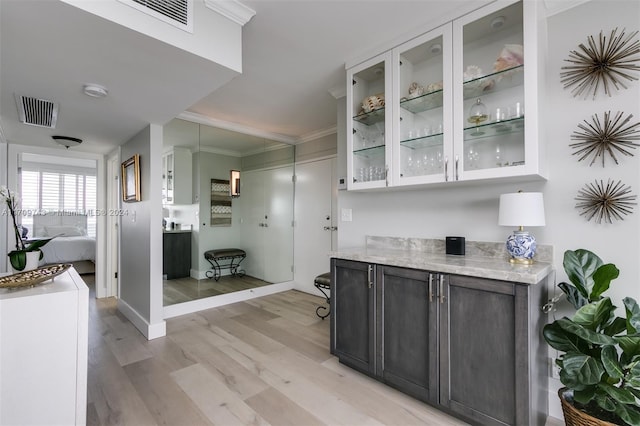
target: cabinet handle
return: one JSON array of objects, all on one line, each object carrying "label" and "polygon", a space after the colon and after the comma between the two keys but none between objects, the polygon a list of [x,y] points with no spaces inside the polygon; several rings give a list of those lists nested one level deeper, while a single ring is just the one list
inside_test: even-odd
[{"label": "cabinet handle", "polygon": [[337,231],[338,229],[338,227],[337,226],[333,226],[329,229],[332,231]]},{"label": "cabinet handle", "polygon": [[429,297],[428,295],[429,302],[432,302],[433,300],[433,274],[430,273],[429,276],[429,280],[428,287]]},{"label": "cabinet handle", "polygon": [[455,158],[455,179],[456,181],[459,180],[459,168],[458,170],[459,162],[459,158],[457,155]]},{"label": "cabinet handle", "polygon": [[331,229],[331,227],[327,226],[325,226],[322,228],[326,231],[332,230]]},{"label": "cabinet handle", "polygon": [[448,181],[448,157],[445,157],[444,167],[445,181]]},{"label": "cabinet handle", "polygon": [[385,183],[387,187],[389,186],[388,179],[388,172],[389,168],[388,165],[385,165]]},{"label": "cabinet handle", "polygon": [[440,303],[443,304],[445,303],[446,298],[444,294],[444,275],[441,274],[439,277],[439,293]]},{"label": "cabinet handle", "polygon": [[372,265],[368,265],[368,288],[371,289],[373,285],[373,281],[372,277],[373,267]]}]

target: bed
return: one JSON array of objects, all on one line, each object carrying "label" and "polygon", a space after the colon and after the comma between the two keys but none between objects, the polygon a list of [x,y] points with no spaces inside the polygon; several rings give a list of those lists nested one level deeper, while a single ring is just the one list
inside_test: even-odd
[{"label": "bed", "polygon": [[46,214],[33,216],[33,227],[34,233],[33,238],[43,238],[56,237],[41,248],[43,255],[39,265],[56,263],[69,263],[87,260],[95,262],[96,241],[94,237],[87,236],[87,215],[75,214],[71,214],[67,212],[51,212]]}]

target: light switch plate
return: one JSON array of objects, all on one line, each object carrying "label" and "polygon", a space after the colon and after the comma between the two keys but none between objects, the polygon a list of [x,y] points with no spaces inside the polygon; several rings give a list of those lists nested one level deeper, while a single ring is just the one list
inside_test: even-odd
[{"label": "light switch plate", "polygon": [[341,220],[344,222],[351,222],[352,220],[352,209],[348,209],[345,208],[341,209]]}]

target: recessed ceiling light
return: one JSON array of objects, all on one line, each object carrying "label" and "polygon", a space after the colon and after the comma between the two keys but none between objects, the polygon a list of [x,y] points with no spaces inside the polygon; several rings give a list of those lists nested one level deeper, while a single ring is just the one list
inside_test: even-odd
[{"label": "recessed ceiling light", "polygon": [[108,92],[108,91],[105,87],[95,84],[85,84],[83,87],[83,92],[88,96],[98,98],[102,98],[107,96]]},{"label": "recessed ceiling light", "polygon": [[497,29],[503,26],[506,20],[506,17],[504,16],[498,16],[493,19],[492,19],[490,24],[491,28],[496,29]]},{"label": "recessed ceiling light", "polygon": [[79,145],[82,143],[82,139],[66,136],[55,135],[50,137],[55,140],[54,141],[59,144],[64,146],[68,149],[70,147]]}]

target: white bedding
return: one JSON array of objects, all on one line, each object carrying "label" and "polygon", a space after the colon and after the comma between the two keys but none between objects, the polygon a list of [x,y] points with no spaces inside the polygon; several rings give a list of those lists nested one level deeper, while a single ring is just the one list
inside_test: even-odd
[{"label": "white bedding", "polygon": [[40,261],[40,265],[62,263],[66,263],[83,260],[90,260],[95,262],[96,241],[94,237],[80,236],[74,236],[70,237],[56,237],[41,248],[44,258]]}]

